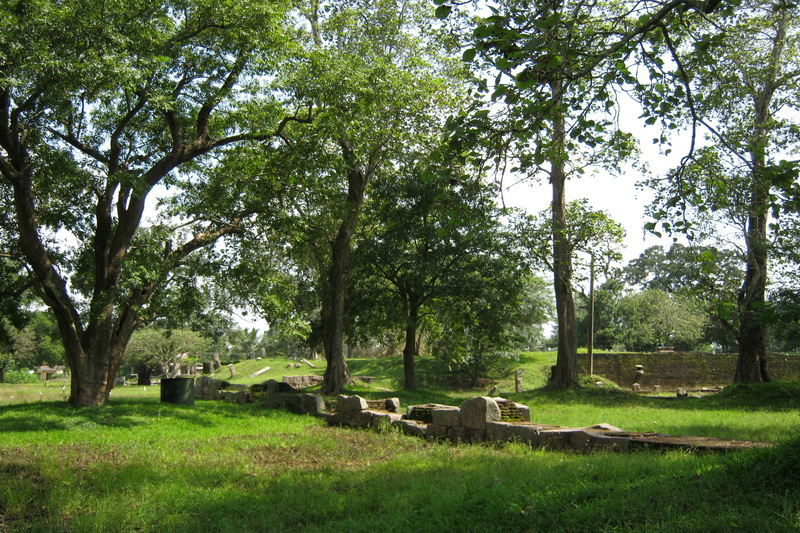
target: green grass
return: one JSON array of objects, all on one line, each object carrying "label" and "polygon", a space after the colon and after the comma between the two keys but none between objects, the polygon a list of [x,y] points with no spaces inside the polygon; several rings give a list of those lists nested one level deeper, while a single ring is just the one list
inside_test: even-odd
[{"label": "green grass", "polygon": [[[537,390],[509,396],[531,406],[533,420],[567,426],[606,422],[628,429],[739,438],[760,438],[778,443],[775,447],[726,455],[652,452],[583,454],[533,450],[515,444],[504,446],[450,445],[401,435],[327,427],[318,419],[250,405],[198,401],[193,408],[158,403],[158,387],[118,387],[102,408],[74,409],[65,404],[60,384],[0,386],[0,531],[84,532],[107,531],[226,531],[383,532],[692,531],[800,531],[800,384],[771,384],[732,387],[711,397],[684,400],[644,397],[621,391],[595,389],[561,392]],[[379,390],[398,378],[395,367],[385,361],[352,361],[355,375],[375,375],[376,387],[361,385],[351,390],[372,397],[399,395],[405,405],[431,401],[453,404],[479,392],[423,389],[412,394]],[[523,357],[527,380],[538,367],[549,367],[545,353]],[[255,361],[241,363],[246,364],[261,368],[269,362]]]}]

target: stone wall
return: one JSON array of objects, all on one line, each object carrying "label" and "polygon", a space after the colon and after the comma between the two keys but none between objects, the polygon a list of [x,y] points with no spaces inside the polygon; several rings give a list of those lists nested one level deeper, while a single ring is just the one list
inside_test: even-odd
[{"label": "stone wall", "polygon": [[685,449],[711,451],[727,451],[744,448],[766,446],[762,443],[691,437],[675,437],[654,433],[630,432],[605,424],[597,424],[589,427],[571,428],[531,423],[529,407],[500,398],[479,397],[466,400],[458,407],[434,404],[409,407],[406,415],[400,415],[396,399],[386,401],[387,410],[371,408],[370,403],[358,396],[339,396],[335,412],[322,414],[330,425],[383,429],[393,428],[411,436],[471,443],[496,442],[515,442],[538,448],[582,451],[607,450],[624,451],[644,448],[653,449]]},{"label": "stone wall", "polygon": [[[654,389],[658,386],[665,389],[686,388],[717,387],[731,384],[735,372],[737,354],[725,354],[667,352],[644,354],[594,354],[594,373],[604,377],[628,389],[638,382],[642,389]],[[800,356],[794,356],[775,354],[768,357],[768,372],[774,381],[797,381],[800,377]],[[588,373],[588,357],[582,353],[579,357],[579,373]]]}]

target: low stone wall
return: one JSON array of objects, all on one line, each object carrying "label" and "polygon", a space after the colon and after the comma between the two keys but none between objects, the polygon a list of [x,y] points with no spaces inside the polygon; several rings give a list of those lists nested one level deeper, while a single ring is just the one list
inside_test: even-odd
[{"label": "low stone wall", "polygon": [[195,398],[203,400],[219,400],[232,402],[241,404],[250,402],[254,399],[248,385],[232,384],[226,381],[214,379],[206,376],[200,376],[195,381]]},{"label": "low stone wall", "polygon": [[[516,442],[539,448],[582,451],[607,450],[625,451],[643,448],[656,449],[690,449],[708,451],[728,451],[737,449],[768,446],[763,443],[692,437],[676,437],[654,433],[628,432],[607,424],[599,424],[588,427],[570,428],[531,423],[529,407],[500,398],[480,397],[467,400],[458,407],[435,404],[409,407],[406,416],[387,410],[372,410],[366,400],[358,396],[339,396],[335,413],[323,414],[329,425],[383,429],[396,428],[408,435],[470,443],[497,442]],[[521,418],[521,421],[507,421],[502,418]]]},{"label": "low stone wall", "polygon": [[651,448],[684,448],[723,451],[764,445],[759,443],[687,437],[674,437],[652,433],[631,433],[604,423],[582,428],[569,428],[531,423],[530,409],[524,405],[501,398],[477,397],[465,401],[458,407],[436,404],[410,406],[406,415],[401,414],[400,399],[367,400],[359,396],[338,396],[335,410],[330,414],[321,395],[299,392],[289,384],[272,380],[248,387],[200,376],[196,382],[196,398],[229,401],[241,403],[262,399],[266,407],[286,409],[293,412],[323,417],[329,425],[382,429],[396,428],[407,435],[469,443],[496,442],[518,442],[534,447],[562,450],[590,451],[599,449],[628,450],[644,447]]},{"label": "low stone wall", "polygon": [[[715,387],[725,386],[731,384],[735,373],[737,354],[666,352],[645,354],[594,354],[594,373],[615,382],[622,387],[630,388],[638,382],[642,389],[651,390],[660,387],[665,389]],[[767,358],[767,367],[771,378],[776,381],[797,381],[800,377],[800,356],[771,354]],[[578,367],[580,373],[588,373],[588,357],[584,354],[579,356]]]}]

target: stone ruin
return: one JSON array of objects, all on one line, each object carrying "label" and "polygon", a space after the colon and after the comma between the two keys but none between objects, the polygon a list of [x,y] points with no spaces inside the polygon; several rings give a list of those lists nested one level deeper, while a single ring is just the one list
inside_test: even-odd
[{"label": "stone ruin", "polygon": [[435,404],[410,406],[406,415],[400,414],[398,399],[386,400],[386,409],[358,396],[340,396],[334,412],[322,414],[330,425],[372,428],[396,428],[407,435],[472,443],[499,442],[517,442],[536,448],[583,451],[606,450],[624,451],[644,448],[653,449],[691,449],[709,451],[728,451],[737,449],[768,446],[764,443],[693,437],[675,437],[657,433],[629,432],[607,424],[599,424],[588,427],[573,428],[531,423],[529,407],[502,398],[478,397],[466,400],[458,407]]},{"label": "stone ruin", "polygon": [[196,398],[248,403],[261,398],[267,407],[287,409],[292,412],[323,417],[329,425],[363,428],[384,429],[395,428],[407,435],[465,443],[516,442],[535,448],[584,451],[605,450],[625,451],[639,449],[689,449],[709,451],[729,451],[738,449],[769,446],[765,443],[694,437],[677,437],[656,433],[627,431],[604,423],[586,427],[564,427],[533,423],[529,407],[503,398],[482,396],[466,400],[458,407],[436,404],[417,405],[408,407],[406,415],[402,414],[399,398],[367,400],[359,396],[338,396],[335,408],[329,412],[321,395],[300,392],[288,383],[271,380],[250,387],[202,377],[197,379]]},{"label": "stone ruin", "polygon": [[227,401],[240,404],[248,403],[253,401],[253,396],[248,386],[241,384],[233,384],[223,380],[214,379],[207,376],[201,376],[195,379],[195,398],[203,400],[218,400]]}]

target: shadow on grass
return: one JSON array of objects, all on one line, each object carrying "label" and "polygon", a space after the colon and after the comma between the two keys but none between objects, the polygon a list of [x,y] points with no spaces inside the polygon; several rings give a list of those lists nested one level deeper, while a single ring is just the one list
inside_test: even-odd
[{"label": "shadow on grass", "polygon": [[[527,453],[513,447],[508,453],[476,448],[433,446],[415,454],[410,452],[383,462],[374,462],[368,449],[358,466],[324,463],[312,468],[298,468],[290,461],[275,469],[263,469],[251,463],[226,471],[213,463],[175,468],[169,472],[130,465],[113,470],[83,472],[84,499],[104,510],[100,515],[63,516],[59,504],[57,482],[41,496],[55,505],[31,520],[8,515],[9,526],[55,531],[98,531],[112,524],[120,530],[219,531],[394,532],[421,531],[503,532],[542,531],[790,531],[798,525],[800,493],[800,441],[777,448],[720,457],[646,453],[581,455],[539,452]],[[120,487],[137,496],[137,509],[116,505]]]},{"label": "shadow on grass", "polygon": [[212,418],[220,416],[230,419],[243,419],[252,416],[255,406],[245,406],[221,402],[199,402],[193,406],[183,406],[160,402],[156,399],[116,399],[103,406],[76,409],[63,402],[41,402],[0,406],[0,432],[40,432],[98,427],[130,428],[148,424],[153,418],[170,419],[198,427],[212,427],[215,423]]}]

